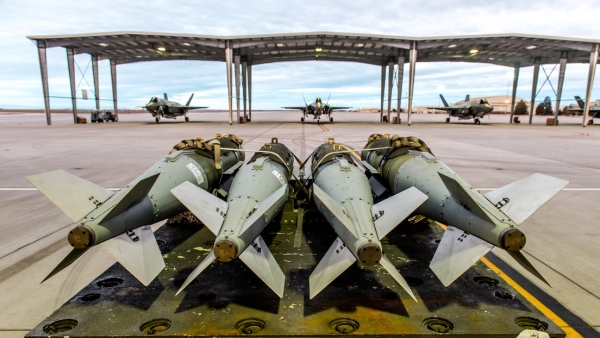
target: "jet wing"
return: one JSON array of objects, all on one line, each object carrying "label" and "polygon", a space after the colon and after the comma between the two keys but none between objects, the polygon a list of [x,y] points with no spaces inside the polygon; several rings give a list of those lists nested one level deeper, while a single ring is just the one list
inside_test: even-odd
[{"label": "jet wing", "polygon": [[342,107],[334,106],[330,106],[331,111],[332,110],[341,109],[349,109],[353,107]]},{"label": "jet wing", "polygon": [[463,107],[424,107],[427,109],[441,110],[448,111],[452,111],[461,110],[465,108]]},{"label": "jet wing", "polygon": [[182,106],[178,108],[193,109],[205,109],[210,107],[205,106],[207,107],[201,106]]},{"label": "jet wing", "polygon": [[280,108],[287,109],[292,109],[305,110],[306,108],[306,106],[298,106],[294,107],[282,107]]}]

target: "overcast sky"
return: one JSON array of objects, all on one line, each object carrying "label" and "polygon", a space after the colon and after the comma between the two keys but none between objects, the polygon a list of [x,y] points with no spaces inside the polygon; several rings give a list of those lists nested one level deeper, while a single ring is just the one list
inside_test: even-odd
[{"label": "overcast sky", "polygon": [[[239,35],[322,31],[383,34],[406,36],[427,36],[505,33],[519,33],[600,39],[599,7],[596,1],[516,1],[492,2],[447,0],[441,1],[267,1],[156,1],[130,2],[109,0],[99,1],[81,1],[0,0],[0,108],[43,108],[43,102],[37,50],[26,35],[70,34],[128,30],[221,35]],[[302,104],[302,93],[310,100],[317,96],[325,98],[331,93],[330,103],[348,105],[355,107],[378,106],[381,67],[352,63],[309,61],[253,66],[253,109],[273,109],[286,105]],[[192,92],[196,94],[191,104],[227,108],[226,76],[224,63],[188,61],[132,63],[118,66],[118,95],[120,108],[132,108],[143,105],[152,97],[167,92],[171,98],[184,103]],[[453,63],[418,63],[416,68],[415,105],[439,105],[438,93],[443,93],[449,102],[461,101],[467,93],[472,97],[506,95],[512,76],[512,68],[482,64]],[[69,83],[65,49],[53,48],[48,50],[50,95],[55,96],[69,96]],[[568,64],[563,92],[563,102],[571,103],[574,94],[584,96],[588,64]],[[79,89],[92,89],[93,79],[88,55],[77,55],[76,62],[81,71],[87,70],[84,77],[76,70]],[[108,61],[100,61],[100,94],[102,99],[112,99]],[[521,70],[517,96],[529,99],[531,95],[532,66]],[[70,108],[70,99],[51,98],[51,108]],[[547,82],[538,96],[539,101],[546,96],[556,97]],[[596,79],[592,99],[600,98],[600,81]],[[79,100],[79,108],[93,108],[93,101]],[[556,88],[558,66],[550,78]],[[103,108],[110,109],[112,103],[103,100]],[[406,75],[402,97],[407,96]],[[549,73],[555,65],[545,65]],[[546,79],[541,70],[540,84]]]}]

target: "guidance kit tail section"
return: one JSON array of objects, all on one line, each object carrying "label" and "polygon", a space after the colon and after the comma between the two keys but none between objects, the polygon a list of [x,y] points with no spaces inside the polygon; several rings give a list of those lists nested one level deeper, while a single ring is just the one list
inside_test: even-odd
[{"label": "guidance kit tail section", "polygon": [[386,235],[426,200],[427,196],[416,189],[411,189],[374,205],[369,181],[364,173],[355,165],[354,160],[330,139],[330,142],[322,145],[315,150],[312,165],[314,176],[313,190],[315,204],[331,225],[339,236],[319,263],[309,278],[310,298],[313,298],[357,260],[367,266],[381,264],[416,302],[416,299],[411,289],[395,267],[383,253],[380,239]]},{"label": "guidance kit tail section", "polygon": [[[526,236],[518,226],[567,185],[567,181],[541,174],[535,174],[483,195],[473,188],[442,162],[434,156],[424,142],[414,137],[404,138],[397,136],[374,134],[370,138],[362,154],[362,160],[366,160],[381,173],[382,179],[390,193],[397,194],[413,186],[430,197],[415,211],[419,214],[448,226],[430,265],[431,269],[445,286],[449,285],[495,246],[505,250],[522,266],[545,283],[546,281],[521,252],[526,242]],[[391,147],[391,150],[380,151],[381,147]]]},{"label": "guidance kit tail section", "polygon": [[[74,221],[76,226],[69,232],[67,240],[73,249],[44,280],[48,279],[68,266],[85,253],[90,247],[100,244],[107,251],[144,285],[151,283],[165,265],[150,225],[162,221],[185,211],[185,207],[168,191],[185,182],[195,186],[199,189],[212,190],[218,187],[223,171],[235,166],[245,158],[242,152],[232,151],[222,154],[213,151],[216,143],[226,148],[241,148],[242,140],[232,135],[218,135],[216,139],[204,142],[202,138],[181,141],[168,156],[158,162],[124,188],[114,194],[103,188],[76,176],[61,170],[31,176],[27,179],[35,186],[69,217]],[[217,170],[216,163],[223,167]]]},{"label": "guidance kit tail section", "polygon": [[290,177],[293,169],[294,156],[289,149],[274,138],[271,143],[265,144],[237,174],[233,179],[230,190],[225,201],[197,188],[193,184],[185,183],[171,190],[172,194],[177,198],[207,226],[216,236],[213,250],[188,277],[178,293],[191,283],[208,265],[217,260],[226,263],[238,258],[244,263],[280,297],[284,296],[285,276],[260,234],[265,227],[282,209],[288,198]]}]

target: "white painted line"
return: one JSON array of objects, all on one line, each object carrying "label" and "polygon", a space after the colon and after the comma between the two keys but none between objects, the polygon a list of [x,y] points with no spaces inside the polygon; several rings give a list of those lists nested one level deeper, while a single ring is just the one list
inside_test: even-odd
[{"label": "white painted line", "polygon": [[[0,191],[36,191],[39,189],[35,188],[0,188]],[[116,191],[123,189],[121,188],[106,188],[107,190]]]}]

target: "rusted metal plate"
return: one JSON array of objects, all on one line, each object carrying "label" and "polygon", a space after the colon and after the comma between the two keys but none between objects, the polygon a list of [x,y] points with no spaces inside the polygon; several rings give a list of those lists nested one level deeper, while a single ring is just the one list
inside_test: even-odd
[{"label": "rusted metal plate", "polygon": [[[82,337],[145,336],[152,333],[161,336],[235,336],[250,334],[267,337],[290,336],[317,336],[338,335],[342,332],[368,337],[418,337],[435,336],[451,327],[447,334],[456,337],[516,337],[523,328],[517,325],[518,318],[530,318],[545,323],[550,337],[565,337],[564,332],[482,263],[478,263],[449,287],[444,287],[427,267],[443,231],[425,220],[415,224],[404,222],[382,240],[386,254],[411,286],[419,302],[414,302],[383,268],[355,265],[346,271],[311,301],[308,296],[308,276],[337,236],[317,211],[308,211],[304,216],[303,234],[296,234],[296,225],[271,223],[262,234],[287,277],[284,299],[280,298],[238,260],[227,263],[216,262],[204,271],[194,283],[177,297],[176,292],[187,276],[212,248],[214,236],[200,224],[167,224],[155,232],[166,262],[166,269],[146,288],[118,264],[114,265],[31,331],[26,337],[47,337],[54,332],[58,336]],[[294,239],[302,239],[301,247],[294,247]]]}]

